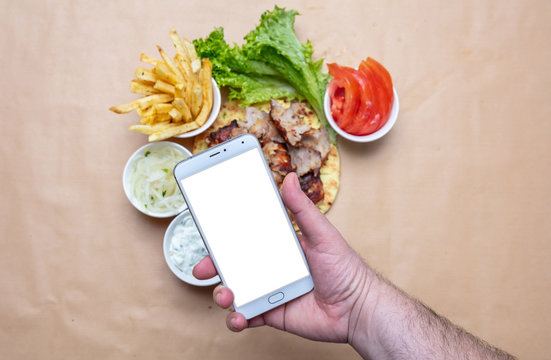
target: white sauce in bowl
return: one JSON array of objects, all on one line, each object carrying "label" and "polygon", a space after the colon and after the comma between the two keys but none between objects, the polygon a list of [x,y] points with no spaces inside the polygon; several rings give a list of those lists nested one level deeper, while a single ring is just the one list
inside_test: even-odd
[{"label": "white sauce in bowl", "polygon": [[189,212],[186,212],[186,214],[174,228],[171,238],[169,249],[169,255],[171,260],[176,267],[185,274],[189,276],[193,276],[192,273],[193,267],[208,254],[200,235],[192,218]]}]

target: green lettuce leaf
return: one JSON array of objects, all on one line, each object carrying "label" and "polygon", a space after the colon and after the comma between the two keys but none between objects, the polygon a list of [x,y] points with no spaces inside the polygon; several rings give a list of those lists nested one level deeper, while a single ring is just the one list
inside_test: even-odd
[{"label": "green lettuce leaf", "polygon": [[243,38],[247,41],[240,47],[234,43],[231,47],[225,40],[223,28],[217,28],[205,39],[194,40],[194,45],[199,56],[208,58],[213,64],[213,76],[219,85],[229,87],[230,91],[229,95],[230,99],[239,101],[245,105],[269,101],[269,98],[306,100],[313,108],[321,122],[328,130],[332,142],[336,143],[336,134],[327,122],[323,107],[323,100],[326,87],[330,76],[322,70],[323,59],[312,61],[313,49],[311,42],[301,43],[298,39],[294,30],[294,21],[298,11],[288,10],[275,6],[273,11],[267,11],[262,14],[259,25]]}]

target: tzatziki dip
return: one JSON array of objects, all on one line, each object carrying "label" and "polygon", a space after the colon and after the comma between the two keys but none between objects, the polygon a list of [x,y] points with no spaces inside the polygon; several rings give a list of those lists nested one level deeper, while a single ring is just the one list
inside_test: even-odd
[{"label": "tzatziki dip", "polygon": [[193,267],[208,254],[201,237],[193,220],[188,210],[182,218],[180,222],[174,227],[169,248],[169,252],[170,258],[175,266],[185,274],[189,276],[193,276],[192,273]]}]

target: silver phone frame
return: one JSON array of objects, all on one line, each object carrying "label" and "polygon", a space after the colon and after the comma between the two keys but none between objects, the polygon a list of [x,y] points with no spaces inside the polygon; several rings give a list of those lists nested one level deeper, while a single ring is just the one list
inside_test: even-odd
[{"label": "silver phone frame", "polygon": [[[192,156],[178,163],[174,168],[173,173],[179,188],[189,208],[190,213],[197,226],[202,239],[210,255],[223,284],[226,285],[223,270],[219,268],[215,257],[205,236],[191,204],[181,184],[182,179],[255,148],[259,151],[266,171],[279,201],[281,208],[293,235],[299,251],[308,271],[309,275],[298,280],[283,287],[272,291],[258,298],[239,307],[233,304],[235,311],[242,313],[247,320],[275,308],[311,291],[314,286],[308,263],[299,242],[282,200],[277,186],[271,174],[271,171],[263,155],[262,149],[256,137],[250,134],[243,134]],[[283,298],[273,304],[268,300],[273,296],[283,292]]]}]

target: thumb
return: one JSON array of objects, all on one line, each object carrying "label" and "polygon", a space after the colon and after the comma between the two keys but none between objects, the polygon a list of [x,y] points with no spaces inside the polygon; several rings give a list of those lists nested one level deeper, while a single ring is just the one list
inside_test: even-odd
[{"label": "thumb", "polygon": [[337,230],[304,193],[301,189],[296,173],[289,173],[285,178],[281,189],[281,193],[283,201],[292,214],[296,222],[302,233],[310,243],[314,246],[325,241],[325,239],[330,239],[336,236],[341,237]]}]

